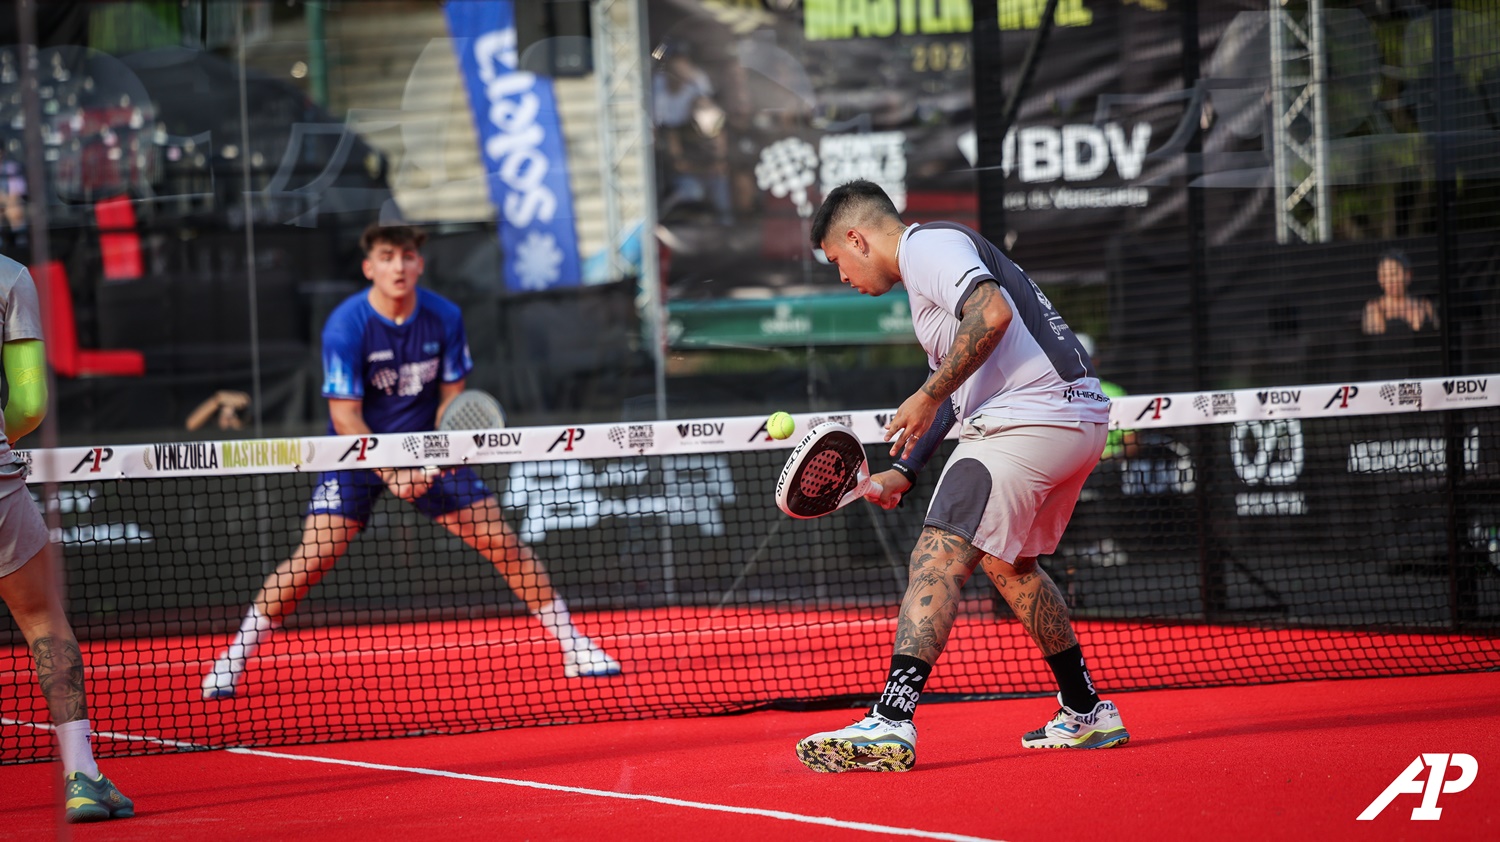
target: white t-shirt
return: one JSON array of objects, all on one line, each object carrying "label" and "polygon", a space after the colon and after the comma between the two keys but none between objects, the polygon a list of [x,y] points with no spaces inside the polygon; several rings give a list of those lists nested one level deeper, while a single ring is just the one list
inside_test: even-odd
[{"label": "white t-shirt", "polygon": [[1109,421],[1110,401],[1102,390],[1091,360],[1067,324],[1032,280],[1013,262],[975,231],[956,223],[940,222],[911,226],[902,234],[898,265],[908,294],[915,333],[935,371],[953,346],[963,303],[979,282],[995,280],[1015,316],[991,356],[951,395],[956,417],[960,422],[979,414],[1029,421]]},{"label": "white t-shirt", "polygon": [[[28,270],[19,263],[7,257],[0,256],[0,342],[43,338],[38,292]],[[0,466],[16,464],[20,461],[11,448],[4,433],[3,417],[0,417]]]}]

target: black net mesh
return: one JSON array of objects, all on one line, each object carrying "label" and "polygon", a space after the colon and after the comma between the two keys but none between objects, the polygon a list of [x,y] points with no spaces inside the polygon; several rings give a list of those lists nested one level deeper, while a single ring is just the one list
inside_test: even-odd
[{"label": "black net mesh", "polygon": [[[71,616],[85,655],[94,729],[133,737],[99,742],[102,754],[459,732],[537,724],[716,714],[778,705],[849,704],[874,698],[886,667],[910,549],[950,440],[899,509],[887,513],[862,502],[816,520],[792,520],[776,511],[772,493],[787,452],[759,434],[752,449],[490,463],[470,466],[493,492],[512,537],[493,537],[485,555],[389,492],[377,502],[369,524],[276,632],[260,642],[231,698],[205,700],[202,679],[230,643],[258,589],[297,549],[316,471],[229,474],[245,445],[197,445],[224,457],[195,475],[32,484],[66,559]],[[1095,678],[1105,691],[1491,669],[1500,664],[1500,415],[1495,408],[1152,426],[1151,415],[1171,400],[1217,408],[1211,396],[1176,395],[1119,404],[1141,427],[1118,437],[1086,487],[1064,544],[1043,562],[1068,599]],[[1021,626],[981,574],[971,581],[956,630],[929,685],[928,698],[1051,693],[1054,680]],[[0,645],[0,762],[47,759],[54,750],[25,644],[7,619]],[[622,666],[617,676],[578,675],[564,654],[553,604],[535,614],[517,594],[537,594],[537,570],[514,561],[516,538],[532,549],[581,634]],[[109,476],[103,449],[95,462],[69,453],[61,470]],[[619,447],[643,443],[645,426],[599,429]],[[1343,387],[1302,387],[1311,408]],[[889,461],[880,445],[867,447],[875,471]],[[1500,380],[1480,377],[1462,388],[1493,388]]]}]

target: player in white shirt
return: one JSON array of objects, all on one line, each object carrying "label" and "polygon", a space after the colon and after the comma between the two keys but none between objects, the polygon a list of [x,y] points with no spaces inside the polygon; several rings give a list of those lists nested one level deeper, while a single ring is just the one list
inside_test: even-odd
[{"label": "player in white shirt", "polygon": [[1059,590],[1036,559],[1055,551],[1082,489],[1106,442],[1110,402],[1081,343],[1033,281],[983,236],[952,222],[905,225],[885,191],[870,181],[854,181],[832,190],[813,219],[811,242],[838,268],[841,280],[864,294],[878,296],[905,282],[916,334],[934,371],[922,388],[901,405],[886,428],[895,464],[873,478],[881,485],[868,499],[893,509],[954,423],[961,422],[961,437],[938,482],[910,564],[910,578],[900,611],[891,668],[884,691],[869,715],[847,728],[812,735],[798,743],[797,754],[811,769],[827,772],[861,769],[905,771],[914,765],[916,732],[911,720],[922,689],[948,638],[958,610],[962,587],[977,566],[984,569],[1044,654],[1058,681],[1060,708],[1048,723],[1021,738],[1027,748],[1100,748],[1124,745],[1130,738],[1113,703],[1098,697]]},{"label": "player in white shirt", "polygon": [[0,426],[0,597],[25,638],[57,740],[64,778],[65,821],[72,823],[133,817],[134,805],[98,768],[90,740],[92,733],[85,682],[85,667],[79,644],[67,616],[60,554],[51,546],[48,528],[26,486],[27,465],[13,448],[14,443],[40,426],[47,409],[46,356],[38,291],[27,268],[7,257],[0,256],[0,371],[7,397]]}]

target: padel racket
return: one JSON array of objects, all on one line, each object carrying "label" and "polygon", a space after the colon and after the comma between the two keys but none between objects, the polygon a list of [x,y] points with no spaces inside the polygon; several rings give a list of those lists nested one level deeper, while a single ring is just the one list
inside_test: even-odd
[{"label": "padel racket", "polygon": [[499,429],[506,426],[505,414],[499,402],[488,393],[478,390],[464,390],[448,406],[438,426],[439,430],[447,431]]},{"label": "padel racket", "polygon": [[815,426],[792,451],[778,480],[775,493],[777,506],[786,514],[799,519],[822,517],[861,498],[873,488],[879,491],[880,485],[871,480],[864,448],[849,426],[835,421],[828,421]]},{"label": "padel racket", "polygon": [[[505,414],[500,404],[492,395],[480,390],[464,390],[449,403],[437,428],[442,431],[485,430],[504,428],[506,424]],[[445,469],[435,466],[429,466],[423,469],[429,480],[438,476]]]}]

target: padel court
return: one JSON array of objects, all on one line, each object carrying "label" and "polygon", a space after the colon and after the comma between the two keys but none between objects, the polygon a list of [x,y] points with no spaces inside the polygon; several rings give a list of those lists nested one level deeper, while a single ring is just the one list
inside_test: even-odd
[{"label": "padel court", "polygon": [[[1139,449],[1094,471],[1060,551],[1043,561],[1068,601],[1094,679],[1133,733],[1128,747],[1098,751],[1025,751],[1019,737],[1052,716],[1055,679],[1023,628],[981,574],[970,580],[953,634],[918,708],[918,765],[912,773],[817,775],[795,759],[796,740],[858,719],[885,675],[908,555],[935,478],[924,476],[903,507],[886,513],[861,501],[813,520],[789,519],[774,506],[775,481],[795,440],[770,440],[760,418],[523,428],[485,432],[82,448],[28,453],[64,552],[101,766],[137,804],[138,817],[97,827],[57,826],[53,737],[20,639],[0,641],[1,833],[24,838],[260,838],[699,839],[1489,838],[1496,822],[1500,587],[1495,412],[1455,398],[1437,382],[1304,387],[1306,406],[1264,408],[1252,392],[1119,399],[1118,413],[1136,420]],[[266,577],[292,550],[318,472],[360,466],[469,465],[495,491],[510,527],[544,562],[578,629],[623,665],[619,676],[569,678],[555,639],[478,554],[388,494],[347,553],[251,660],[233,699],[204,700],[201,682]],[[882,460],[880,412],[797,415],[798,430],[837,420]],[[1241,420],[1219,420],[1199,407],[1232,407]],[[1371,821],[1355,819],[1395,785]]]}]

